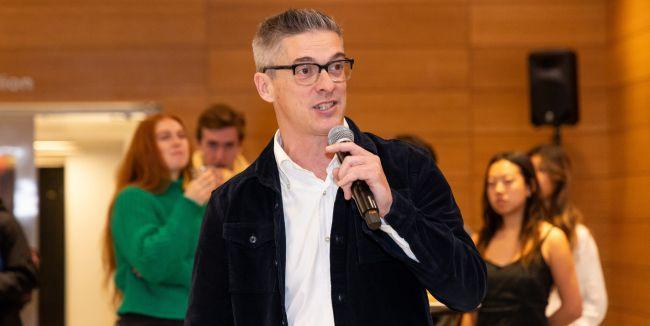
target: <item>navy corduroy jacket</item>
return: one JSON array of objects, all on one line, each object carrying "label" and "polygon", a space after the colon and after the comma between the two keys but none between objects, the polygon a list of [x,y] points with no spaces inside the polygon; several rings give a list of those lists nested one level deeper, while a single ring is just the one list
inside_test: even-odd
[{"label": "navy corduroy jacket", "polygon": [[[483,299],[486,289],[486,267],[471,239],[464,230],[462,218],[447,181],[431,159],[421,151],[402,142],[385,140],[368,133],[363,133],[348,119],[357,144],[380,157],[383,168],[392,192],[393,202],[389,212],[384,218],[409,244],[419,263],[407,257],[401,248],[384,232],[370,230],[361,218],[353,201],[346,201],[340,188],[335,202],[331,232],[330,265],[331,283],[335,325],[432,325],[425,288],[429,290],[438,300],[453,309],[464,311],[476,308]],[[232,325],[243,326],[288,325],[284,304],[284,290],[285,268],[285,233],[280,180],[271,141],[255,162],[246,170],[230,180],[212,194],[203,223],[196,256],[189,305],[184,325]]]}]

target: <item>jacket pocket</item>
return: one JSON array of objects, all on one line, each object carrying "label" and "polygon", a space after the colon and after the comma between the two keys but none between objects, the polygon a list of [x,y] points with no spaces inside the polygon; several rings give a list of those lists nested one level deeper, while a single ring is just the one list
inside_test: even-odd
[{"label": "jacket pocket", "polygon": [[229,286],[230,292],[237,293],[261,293],[272,292],[276,290],[277,270],[275,262],[275,255],[274,232],[272,224],[262,225],[251,223],[224,223],[223,236],[227,244],[228,260]]}]

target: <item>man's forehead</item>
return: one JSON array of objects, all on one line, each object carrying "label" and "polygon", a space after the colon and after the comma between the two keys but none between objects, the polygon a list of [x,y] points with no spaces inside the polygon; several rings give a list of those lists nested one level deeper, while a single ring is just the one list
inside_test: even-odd
[{"label": "man's forehead", "polygon": [[202,132],[204,139],[217,140],[223,140],[238,139],[238,133],[236,128],[232,126],[222,128],[214,129],[203,127]]},{"label": "man's forehead", "polygon": [[330,60],[345,56],[343,46],[343,39],[336,33],[329,31],[312,31],[286,37],[281,41],[280,46],[279,57],[284,61],[293,63],[306,62],[326,62]]}]

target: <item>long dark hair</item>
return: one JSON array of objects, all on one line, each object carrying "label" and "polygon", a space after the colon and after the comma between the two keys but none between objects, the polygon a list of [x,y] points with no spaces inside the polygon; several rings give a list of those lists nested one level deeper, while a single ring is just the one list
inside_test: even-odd
[{"label": "long dark hair", "polygon": [[533,165],[526,154],[517,152],[502,152],[492,157],[488,163],[485,175],[483,197],[483,225],[479,233],[479,237],[477,243],[477,247],[483,255],[485,250],[496,233],[504,224],[502,216],[493,209],[489,201],[488,194],[488,173],[491,166],[495,163],[501,160],[505,160],[516,165],[527,186],[530,190],[530,194],[526,200],[525,204],[523,220],[519,234],[519,238],[521,245],[521,259],[526,263],[530,261],[532,250],[542,241],[539,232],[539,224],[544,218],[544,208],[541,202],[540,192]]},{"label": "long dark hair", "polygon": [[571,164],[568,156],[564,150],[560,147],[555,145],[540,145],[535,147],[528,152],[529,157],[538,156],[541,160],[541,170],[548,175],[553,185],[553,192],[548,200],[542,199],[547,209],[547,219],[553,224],[561,229],[567,237],[572,247],[575,245],[575,230],[577,225],[582,219],[582,214],[573,204],[570,200],[570,193],[572,181],[571,172]]}]

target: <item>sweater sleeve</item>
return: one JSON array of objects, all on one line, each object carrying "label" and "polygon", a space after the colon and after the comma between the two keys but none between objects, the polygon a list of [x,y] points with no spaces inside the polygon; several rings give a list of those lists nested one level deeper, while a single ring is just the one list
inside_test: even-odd
[{"label": "sweater sleeve", "polygon": [[[154,195],[141,189],[133,187],[127,187],[116,198],[112,214],[111,227],[116,250],[126,258],[133,272],[140,277],[152,283],[188,284],[191,277],[191,267],[185,261],[187,257],[192,255],[196,245],[195,240],[200,229],[201,219],[203,210],[201,206],[183,196],[176,200],[170,211],[163,211],[162,207],[157,207]],[[161,214],[166,214],[166,216],[157,216]]]},{"label": "sweater sleeve", "polygon": [[21,228],[17,221],[6,213],[0,211],[0,306],[7,303],[16,304],[22,304],[25,299],[25,295],[31,291],[36,285],[36,268],[32,261],[29,247],[27,241]]}]

